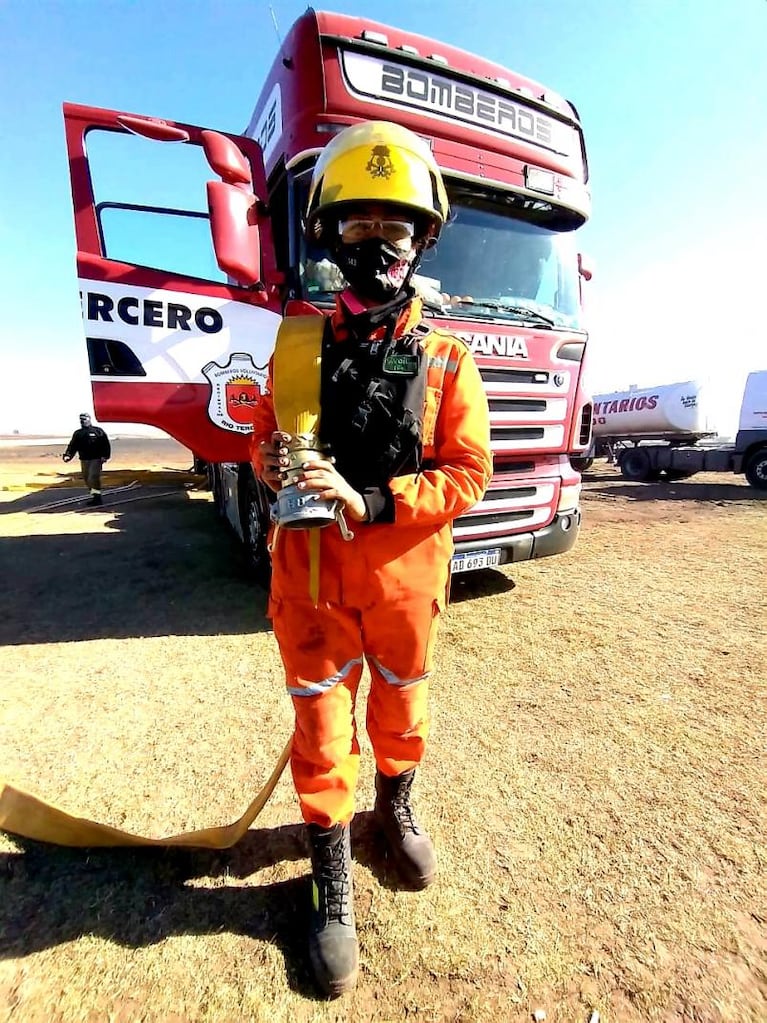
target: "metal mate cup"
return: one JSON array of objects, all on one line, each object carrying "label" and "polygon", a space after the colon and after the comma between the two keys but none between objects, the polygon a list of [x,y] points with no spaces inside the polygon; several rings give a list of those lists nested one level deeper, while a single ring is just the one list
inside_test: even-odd
[{"label": "metal mate cup", "polygon": [[272,510],[272,519],[283,528],[319,528],[335,522],[338,505],[337,500],[320,500],[315,493],[298,489],[297,484],[302,475],[305,462],[327,457],[329,451],[316,434],[299,434],[294,436],[286,444],[288,451],[288,461],[287,474]]}]

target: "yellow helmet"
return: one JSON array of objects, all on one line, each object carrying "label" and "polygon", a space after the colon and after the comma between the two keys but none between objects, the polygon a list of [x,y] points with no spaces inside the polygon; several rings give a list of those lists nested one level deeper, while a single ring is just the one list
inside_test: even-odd
[{"label": "yellow helmet", "polygon": [[449,204],[441,172],[426,142],[407,128],[388,121],[369,121],[347,127],[328,143],[316,163],[310,184],[306,225],[307,238],[322,242],[327,214],[340,215],[343,206],[363,202],[390,204],[412,210],[418,220],[417,233],[436,238],[448,216]]}]

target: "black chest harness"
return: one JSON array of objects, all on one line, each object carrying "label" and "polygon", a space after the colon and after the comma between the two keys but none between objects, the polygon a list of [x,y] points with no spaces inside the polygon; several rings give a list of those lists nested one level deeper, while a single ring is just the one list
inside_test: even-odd
[{"label": "black chest harness", "polygon": [[357,490],[383,485],[395,476],[418,471],[421,467],[423,420],[428,360],[421,341],[429,332],[428,326],[419,323],[410,333],[398,338],[388,337],[379,341],[361,341],[354,337],[341,341],[335,339],[329,320],[323,335],[321,370],[321,406],[320,433],[322,441],[329,445],[340,474]]}]

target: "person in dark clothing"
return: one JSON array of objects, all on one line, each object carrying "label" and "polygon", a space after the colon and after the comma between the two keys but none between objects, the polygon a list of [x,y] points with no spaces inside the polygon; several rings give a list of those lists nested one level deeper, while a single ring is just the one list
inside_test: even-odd
[{"label": "person in dark clothing", "polygon": [[102,465],[111,457],[111,447],[109,439],[104,430],[92,424],[91,417],[84,412],[80,417],[80,428],[74,432],[67,448],[62,457],[65,462],[70,462],[75,455],[80,457],[82,477],[91,492],[90,505],[102,505],[101,478]]}]

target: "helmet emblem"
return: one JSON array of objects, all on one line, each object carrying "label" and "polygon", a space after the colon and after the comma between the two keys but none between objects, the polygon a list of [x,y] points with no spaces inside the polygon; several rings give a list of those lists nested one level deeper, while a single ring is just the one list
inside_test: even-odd
[{"label": "helmet emblem", "polygon": [[395,168],[390,155],[389,147],[385,145],[378,145],[373,147],[371,157],[366,166],[366,168],[373,178],[380,178],[389,179],[395,172]]}]

